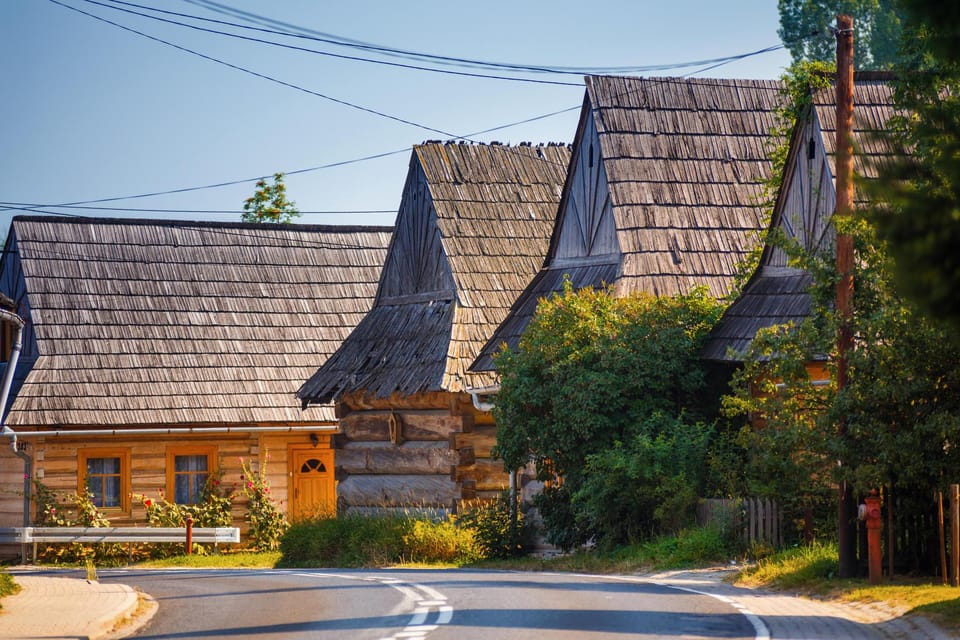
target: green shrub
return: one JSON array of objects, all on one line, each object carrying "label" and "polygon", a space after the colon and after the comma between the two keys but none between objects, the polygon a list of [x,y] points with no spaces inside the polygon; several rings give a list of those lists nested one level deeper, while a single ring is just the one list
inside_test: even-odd
[{"label": "green shrub", "polygon": [[250,466],[241,457],[240,461],[242,473],[242,490],[248,500],[247,512],[245,518],[249,524],[249,538],[257,549],[272,551],[279,549],[281,537],[289,526],[286,516],[280,511],[277,504],[270,494],[270,486],[266,479],[265,472],[266,465],[262,464],[258,472],[254,472]]},{"label": "green shrub", "polygon": [[366,567],[382,566],[399,562],[403,559],[403,538],[412,527],[412,521],[406,517],[393,515],[373,516],[348,513],[337,517],[305,519],[293,523],[280,540],[281,559],[278,565],[283,566],[321,566]]},{"label": "green shrub", "polygon": [[411,527],[404,537],[404,556],[407,561],[418,563],[448,563],[463,564],[475,561],[483,557],[473,529],[458,526],[454,520],[449,519],[438,522],[423,520],[414,520]]},{"label": "green shrub", "polygon": [[[20,589],[20,586],[16,583],[11,575],[5,571],[0,571],[0,598],[17,593]],[[2,609],[1,605],[0,609]]]},{"label": "green shrub", "polygon": [[503,492],[495,501],[485,500],[466,501],[462,503],[458,520],[461,527],[472,530],[475,534],[476,542],[484,558],[508,558],[522,555],[531,547],[534,533],[533,528],[518,507],[516,526],[511,521],[511,499],[508,492]]},{"label": "green shrub", "polygon": [[[70,494],[61,499],[54,491],[38,480],[33,479],[34,495],[37,506],[36,525],[50,527],[108,527],[111,523],[93,502],[93,495],[88,492]],[[119,564],[128,557],[128,550],[121,545],[100,543],[94,544],[70,543],[66,544],[45,544],[37,546],[37,560],[42,562],[79,564]]]}]

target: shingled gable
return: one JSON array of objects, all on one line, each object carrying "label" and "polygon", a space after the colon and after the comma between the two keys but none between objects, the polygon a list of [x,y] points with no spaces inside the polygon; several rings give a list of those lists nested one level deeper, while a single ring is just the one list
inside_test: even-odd
[{"label": "shingled gable", "polygon": [[493,371],[493,355],[504,345],[516,346],[540,299],[560,290],[566,277],[577,287],[611,285],[619,295],[641,290],[662,296],[688,292],[693,285],[703,285],[718,299],[729,292],[737,266],[763,229],[763,215],[758,203],[764,180],[770,176],[769,141],[780,85],[776,81],[660,78],[589,77],[571,162],[546,261],[470,369],[479,372]]},{"label": "shingled gable", "polygon": [[[797,124],[792,135],[782,184],[770,224],[808,252],[833,255],[835,233],[830,221],[835,208],[835,152],[836,118],[835,88],[831,87],[815,94],[812,107]],[[811,301],[808,291],[812,281],[811,276],[800,268],[791,266],[782,248],[768,244],[764,249],[759,266],[738,298],[730,306],[708,340],[702,354],[710,361],[740,362],[759,329],[780,325],[798,325],[811,314]],[[879,134],[893,114],[892,95],[889,73],[856,73],[854,85],[854,172],[861,178],[876,179],[878,162],[891,154]],[[855,192],[855,205],[865,205],[862,189]]]},{"label": "shingled gable", "polygon": [[542,262],[571,154],[565,144],[515,146],[432,142],[414,147],[397,220],[397,230],[389,251],[373,309],[338,350],[298,391],[304,403],[327,402],[348,393],[361,392],[375,398],[435,391],[458,392],[493,381],[488,374],[469,374],[467,368]]},{"label": "shingled gable", "polygon": [[27,318],[24,351],[18,367],[18,387],[6,423],[13,427],[126,427],[225,424],[262,425],[333,421],[332,407],[324,405],[305,415],[294,394],[299,386],[339,345],[370,308],[392,230],[388,228],[69,218],[46,217],[14,217],[3,258],[0,289],[18,302],[20,314]]}]

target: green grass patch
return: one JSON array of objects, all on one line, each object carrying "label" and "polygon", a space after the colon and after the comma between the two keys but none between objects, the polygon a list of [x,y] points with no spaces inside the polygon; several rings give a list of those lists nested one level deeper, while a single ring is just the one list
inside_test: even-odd
[{"label": "green grass patch", "polygon": [[[20,591],[20,586],[16,583],[11,575],[5,571],[0,571],[0,599],[6,596],[12,595]],[[2,603],[0,603],[0,609],[2,609]]]},{"label": "green grass patch", "polygon": [[244,551],[238,552],[200,555],[196,554],[175,556],[161,559],[142,561],[135,566],[146,568],[167,568],[174,567],[197,568],[275,568],[281,556],[280,552],[254,552]]},{"label": "green grass patch", "polygon": [[960,635],[960,589],[933,583],[929,577],[921,579],[897,576],[879,585],[871,585],[864,579],[836,579],[838,564],[837,547],[833,543],[788,549],[775,554],[740,572],[735,583],[740,585],[782,589],[816,595],[846,602],[881,603],[902,614],[920,614],[934,622],[952,636]]},{"label": "green grass patch", "polygon": [[663,536],[644,543],[622,546],[609,550],[588,550],[552,557],[539,558],[531,557],[501,560],[484,560],[475,566],[530,571],[546,570],[604,574],[646,572],[682,568],[694,568],[727,563],[733,554],[729,544],[720,530],[712,528],[683,530],[675,536]]}]

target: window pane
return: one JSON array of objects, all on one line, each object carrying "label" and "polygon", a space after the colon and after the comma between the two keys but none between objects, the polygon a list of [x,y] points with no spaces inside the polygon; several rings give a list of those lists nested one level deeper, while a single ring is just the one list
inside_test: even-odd
[{"label": "window pane", "polygon": [[207,471],[207,455],[176,455],[174,466],[176,472],[186,472]]},{"label": "window pane", "polygon": [[120,474],[120,458],[101,458],[103,469],[102,473],[109,474]]},{"label": "window pane", "polygon": [[121,496],[120,483],[120,476],[109,476],[104,478],[103,504],[97,506],[110,507],[119,507],[121,504],[120,500]]},{"label": "window pane", "polygon": [[103,505],[103,497],[102,482],[99,477],[93,477],[87,476],[87,488],[89,492],[93,496],[92,500],[94,505],[101,508]]},{"label": "window pane", "polygon": [[175,483],[175,503],[182,504],[192,504],[193,502],[190,492],[190,476],[185,474],[179,474],[174,477]]},{"label": "window pane", "polygon": [[192,489],[193,494],[191,502],[195,504],[201,502],[202,498],[202,492],[206,485],[207,478],[207,474],[198,474],[194,476],[194,483]]},{"label": "window pane", "polygon": [[103,473],[103,458],[87,458],[87,474],[89,475],[94,474],[98,475]]}]

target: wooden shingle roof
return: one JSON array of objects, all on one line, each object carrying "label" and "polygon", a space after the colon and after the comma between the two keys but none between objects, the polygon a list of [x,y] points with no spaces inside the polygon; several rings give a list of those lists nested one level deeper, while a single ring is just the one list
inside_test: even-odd
[{"label": "wooden shingle roof", "polygon": [[397,221],[397,233],[391,246],[373,310],[339,349],[299,391],[305,402],[326,402],[345,392],[363,391],[375,397],[431,391],[459,391],[493,381],[488,374],[472,374],[466,370],[543,261],[570,157],[567,144],[521,145],[430,143],[415,146]]},{"label": "wooden shingle roof", "polygon": [[[606,182],[583,196],[577,195],[578,181],[572,169],[568,176],[547,260],[539,275],[516,302],[509,315],[473,365],[475,371],[493,370],[493,355],[505,344],[516,346],[540,299],[558,291],[566,273],[575,287],[610,285],[619,295],[641,290],[661,296],[687,292],[695,285],[705,286],[718,298],[728,294],[738,265],[763,229],[763,213],[759,203],[764,181],[770,176],[769,143],[780,86],[776,81],[714,79],[587,77],[584,105],[574,147],[573,166],[592,167],[595,153],[601,162],[597,180]],[[612,216],[612,238],[600,249],[589,249],[582,259],[571,259],[569,245],[561,237],[565,216],[584,215],[592,206],[599,221],[604,201]],[[605,233],[600,220],[592,235]]]},{"label": "wooden shingle roof", "polygon": [[[836,100],[834,87],[815,93],[812,110],[795,127],[781,188],[770,224],[809,252],[833,256],[835,235],[831,220],[835,207]],[[759,266],[739,297],[731,304],[705,344],[703,355],[707,360],[740,362],[759,329],[781,325],[798,325],[811,315],[811,300],[808,291],[812,283],[811,275],[791,265],[782,249],[768,245],[764,250]],[[865,179],[876,179],[878,165],[893,154],[880,134],[894,113],[890,74],[867,71],[855,75],[853,139],[855,175]],[[864,189],[855,189],[855,207],[866,203]]]},{"label": "wooden shingle roof", "polygon": [[331,407],[319,407],[304,414],[295,395],[298,386],[330,355],[370,308],[392,230],[388,228],[34,217],[18,217],[13,220],[0,279],[5,290],[29,314],[34,353],[24,350],[25,362],[33,365],[15,398],[7,422],[12,426],[124,426],[193,424],[281,424],[334,420]]}]

